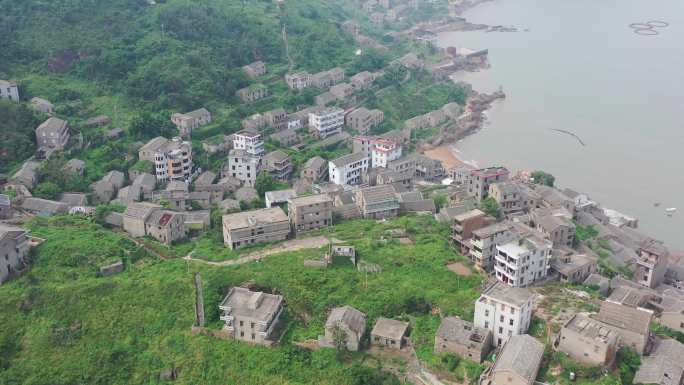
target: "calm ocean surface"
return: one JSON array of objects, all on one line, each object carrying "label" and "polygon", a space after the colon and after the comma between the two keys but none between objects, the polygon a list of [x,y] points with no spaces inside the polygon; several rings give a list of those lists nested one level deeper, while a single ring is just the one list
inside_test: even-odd
[{"label": "calm ocean surface", "polygon": [[[481,131],[457,144],[462,159],[475,161],[480,166],[503,164],[514,170],[527,169],[542,169],[555,175],[559,186],[585,192],[605,206],[639,218],[642,231],[666,242],[671,249],[684,250],[684,0],[495,0],[475,8],[464,15],[470,22],[519,27],[521,33],[449,32],[439,36],[438,45],[489,49],[490,69],[475,73],[457,75],[456,79],[471,82],[476,90],[492,91],[502,86],[507,95],[507,100],[496,104],[489,112],[489,124]],[[659,30],[659,36],[642,36],[635,34],[627,24],[660,19],[671,24]],[[573,137],[549,130],[560,129],[574,132],[586,143],[584,147]],[[664,214],[667,207],[676,207],[680,210],[670,218]]]}]

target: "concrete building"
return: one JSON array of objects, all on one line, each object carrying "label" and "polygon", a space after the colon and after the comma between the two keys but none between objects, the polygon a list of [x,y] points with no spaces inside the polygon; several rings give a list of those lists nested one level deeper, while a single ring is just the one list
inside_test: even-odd
[{"label": "concrete building", "polygon": [[498,356],[493,366],[482,375],[480,385],[533,385],[540,369],[544,352],[544,345],[529,335],[516,335],[506,342],[501,352]]},{"label": "concrete building", "polygon": [[637,250],[638,258],[636,261],[636,269],[634,277],[635,281],[642,285],[650,288],[654,288],[658,286],[663,282],[667,268],[669,252],[662,242],[651,239],[648,239],[640,245]]},{"label": "concrete building", "polygon": [[493,346],[500,346],[504,343],[512,336],[526,333],[529,327],[531,321],[533,308],[533,293],[526,289],[513,287],[498,282],[485,289],[475,304],[475,309],[474,326],[490,330],[493,334],[492,342]]},{"label": "concrete building", "polygon": [[318,229],[332,225],[332,220],[333,200],[328,194],[320,194],[288,199],[288,213],[289,219],[292,229],[295,234],[312,230]]},{"label": "concrete building", "polygon": [[310,80],[310,84],[315,87],[322,89],[327,89],[343,81],[345,76],[343,68],[336,67],[329,70],[320,72],[315,74],[311,75]]},{"label": "concrete building", "polygon": [[22,270],[28,263],[29,242],[28,231],[21,228],[15,227],[0,223],[0,284],[4,283],[16,273]]},{"label": "concrete building", "polygon": [[230,151],[228,158],[228,171],[230,176],[242,182],[246,186],[253,187],[256,183],[256,179],[261,169],[261,158],[258,156],[249,154],[244,150],[238,149],[234,149]]},{"label": "concrete building", "polygon": [[258,61],[251,63],[242,67],[243,73],[250,78],[255,78],[264,75],[267,71],[266,64],[262,61]]},{"label": "concrete building", "polygon": [[188,180],[192,173],[193,162],[192,157],[192,147],[190,143],[177,137],[170,140],[162,137],[158,137],[151,140],[139,150],[139,159],[149,161],[153,163],[155,176],[158,182],[166,182],[172,180]]},{"label": "concrete building", "polygon": [[55,150],[64,150],[69,139],[69,126],[67,121],[55,117],[51,117],[41,124],[36,129],[36,140],[38,148],[46,151]]},{"label": "concrete building", "polygon": [[402,154],[402,145],[393,140],[378,138],[373,141],[373,145],[371,151],[371,167],[386,167],[391,162],[400,158]]},{"label": "concrete building", "polygon": [[330,182],[339,185],[355,185],[361,183],[363,175],[367,172],[370,165],[370,158],[363,153],[357,152],[340,157],[329,162],[329,176]]},{"label": "concrete building", "polygon": [[672,339],[666,339],[658,342],[650,356],[642,358],[641,365],[635,375],[633,380],[633,384],[684,385],[684,344]]},{"label": "concrete building", "polygon": [[557,350],[567,354],[575,361],[579,362],[585,365],[594,366],[610,367],[614,362],[618,348],[619,335],[599,322],[590,318],[586,315],[580,313],[573,316],[561,329],[556,342],[556,346]]},{"label": "concrete building", "polygon": [[479,203],[480,202],[489,196],[489,188],[491,184],[503,182],[507,181],[509,177],[509,171],[503,167],[491,167],[476,170],[472,170],[467,178],[466,183],[467,191],[469,195],[475,197]]},{"label": "concrete building", "polygon": [[464,358],[478,363],[482,363],[492,349],[492,334],[490,330],[484,328],[476,327],[471,323],[463,320],[458,317],[444,317],[435,336],[434,353],[452,353]]},{"label": "concrete building", "polygon": [[363,107],[360,107],[348,113],[345,117],[345,125],[349,128],[355,130],[361,134],[366,134],[372,128],[380,124],[384,121],[384,113],[380,110],[377,109],[369,110]]},{"label": "concrete building", "polygon": [[550,267],[552,245],[548,240],[532,235],[497,246],[497,251],[494,269],[497,280],[512,287],[525,287],[542,280],[546,278]]},{"label": "concrete building", "polygon": [[328,108],[325,108],[309,113],[309,120],[308,122],[310,131],[313,136],[319,139],[324,139],[333,135],[341,133],[344,125],[344,110],[336,107],[332,107]]},{"label": "concrete building", "polygon": [[171,119],[172,123],[179,129],[179,135],[184,138],[190,138],[192,131],[201,126],[211,123],[212,119],[211,113],[205,108],[201,108],[187,113],[176,113],[172,114]]},{"label": "concrete building", "polygon": [[290,199],[297,197],[297,192],[293,189],[286,189],[282,190],[267,191],[264,195],[265,197],[265,202],[266,208],[280,207],[283,208],[287,204]]},{"label": "concrete building", "polygon": [[371,345],[395,349],[401,349],[404,343],[404,339],[410,323],[391,319],[380,317],[376,322],[371,332]]},{"label": "concrete building", "polygon": [[509,222],[500,222],[483,227],[472,231],[472,236],[469,242],[469,250],[468,255],[475,265],[487,272],[493,271],[494,267],[494,257],[498,252],[496,248],[497,244],[504,244],[513,240],[517,236],[513,230],[513,225]]},{"label": "concrete building", "polygon": [[269,208],[224,215],[222,219],[223,225],[224,244],[231,249],[237,249],[245,246],[262,243],[285,240],[290,232],[290,226],[288,217],[280,207],[275,208]]},{"label": "concrete building", "polygon": [[422,155],[418,154],[413,154],[409,156],[411,156],[415,162],[415,173],[416,177],[420,178],[427,181],[441,181],[445,174],[445,171],[441,161]]},{"label": "concrete building", "polygon": [[262,159],[262,169],[267,172],[279,181],[287,181],[291,176],[293,169],[292,161],[288,155],[283,150],[275,150],[265,155]]},{"label": "concrete building", "polygon": [[368,71],[362,71],[350,77],[350,82],[354,89],[358,91],[366,89],[370,87],[376,78],[375,74]]},{"label": "concrete building", "polygon": [[295,90],[303,90],[311,85],[311,75],[306,72],[295,72],[297,73],[285,74],[285,80],[289,88]]},{"label": "concrete building", "polygon": [[51,115],[54,113],[54,106],[52,103],[45,99],[37,97],[33,97],[30,102],[32,108],[36,111]]},{"label": "concrete building", "polygon": [[650,326],[653,316],[653,311],[642,308],[629,306],[617,303],[610,300],[602,301],[599,313],[591,317],[598,321],[615,332],[620,336],[620,346],[632,347],[640,355],[648,354],[651,348],[653,341],[653,337],[650,331]]},{"label": "concrete building", "polygon": [[336,336],[340,333],[344,335],[344,347],[350,351],[358,351],[361,347],[361,341],[366,329],[366,315],[354,308],[349,306],[333,308],[326,322],[324,335],[319,336],[319,345],[325,347],[335,347],[336,340]]},{"label": "concrete building", "polygon": [[319,156],[317,156],[307,160],[302,168],[301,177],[315,183],[326,179],[328,174],[328,162],[324,159]]},{"label": "concrete building", "polygon": [[463,253],[467,253],[470,247],[470,240],[472,237],[473,231],[487,226],[489,222],[485,213],[478,209],[474,209],[458,215],[453,218],[452,233],[452,237],[455,247]]},{"label": "concrete building", "polygon": [[4,98],[17,103],[20,101],[19,91],[17,83],[13,81],[0,79],[0,98]]},{"label": "concrete building", "polygon": [[549,208],[563,208],[567,209],[570,213],[574,215],[575,211],[575,200],[569,197],[562,192],[555,188],[543,185],[536,185],[535,190],[541,197],[541,206]]},{"label": "concrete building", "polygon": [[574,283],[583,283],[592,274],[598,272],[598,263],[597,259],[583,254],[573,254],[565,256],[559,256],[553,259],[551,263],[552,272],[558,275],[561,282]]},{"label": "concrete building", "polygon": [[264,146],[264,142],[262,138],[261,134],[255,132],[245,131],[241,131],[233,135],[233,149],[240,150],[244,150],[247,154],[255,156],[261,156],[265,153]]},{"label": "concrete building", "polygon": [[393,185],[378,185],[357,190],[355,200],[363,218],[378,219],[383,219],[398,217],[400,206],[396,191]]},{"label": "concrete building", "polygon": [[270,96],[270,92],[266,86],[262,84],[255,84],[248,87],[240,89],[236,92],[236,96],[246,103],[251,103],[264,98]]},{"label": "concrete building", "polygon": [[260,292],[255,292],[239,287],[232,287],[219,305],[220,315],[220,320],[225,322],[224,328],[233,339],[268,346],[274,345],[278,325],[283,311],[283,296]]},{"label": "concrete building", "polygon": [[514,181],[503,182],[491,184],[489,188],[489,194],[498,204],[504,214],[508,214],[524,212],[528,212],[540,205],[541,196],[529,187],[522,183]]}]

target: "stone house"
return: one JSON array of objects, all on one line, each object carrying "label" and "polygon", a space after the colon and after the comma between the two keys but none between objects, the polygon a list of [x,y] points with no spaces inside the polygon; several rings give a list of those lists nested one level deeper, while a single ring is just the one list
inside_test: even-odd
[{"label": "stone house", "polygon": [[544,352],[544,345],[529,335],[517,335],[512,337],[507,341],[490,370],[486,371],[481,378],[480,385],[498,385],[502,384],[513,385],[532,385],[534,384],[540,368]]},{"label": "stone house", "polygon": [[593,258],[583,254],[573,254],[565,256],[557,256],[551,263],[551,269],[558,274],[561,282],[576,283],[583,283],[592,274],[598,272],[598,262],[596,258]]},{"label": "stone house", "polygon": [[237,249],[246,246],[255,244],[285,240],[290,232],[290,226],[289,219],[280,207],[276,207],[224,215],[222,219],[223,225],[224,244],[231,249]]},{"label": "stone house", "polygon": [[295,90],[301,90],[306,88],[311,85],[311,75],[306,72],[297,72],[285,75],[285,80],[289,88]]},{"label": "stone house", "polygon": [[267,124],[272,127],[279,131],[287,128],[288,124],[288,115],[286,111],[282,108],[276,108],[278,109],[271,110],[263,113],[263,116]]},{"label": "stone house", "polygon": [[459,118],[463,111],[463,109],[458,103],[453,102],[449,103],[448,103],[441,107],[441,111],[445,114],[448,119],[455,120]]},{"label": "stone house", "polygon": [[328,171],[328,162],[324,159],[319,156],[317,156],[307,160],[302,169],[301,177],[306,179],[312,182],[318,182],[326,179]]},{"label": "stone house", "polygon": [[162,210],[161,206],[155,204],[144,202],[139,203],[132,203],[128,205],[122,216],[123,222],[122,220],[123,229],[133,237],[143,237],[147,235],[146,230],[146,223],[148,219],[154,211]]},{"label": "stone house", "polygon": [[11,200],[10,200],[9,196],[4,194],[0,194],[0,220],[7,219],[11,218],[12,216]]},{"label": "stone house", "polygon": [[28,231],[21,228],[15,227],[0,223],[0,285],[6,281],[16,273],[22,270],[28,263],[28,254],[30,247]]},{"label": "stone house", "polygon": [[85,173],[85,162],[81,160],[77,159],[69,159],[71,160],[67,161],[63,169],[64,170],[78,176],[83,176]]},{"label": "stone house", "polygon": [[145,223],[145,229],[146,235],[150,236],[165,244],[169,245],[176,241],[186,238],[185,219],[183,214],[181,213],[165,210],[153,210],[146,220]]},{"label": "stone house", "polygon": [[241,121],[241,125],[244,130],[248,131],[257,132],[267,126],[267,122],[263,114],[255,113],[246,118]]},{"label": "stone house", "polygon": [[47,217],[55,215],[68,213],[69,207],[66,203],[38,198],[31,197],[24,199],[21,205],[21,209],[41,217]]},{"label": "stone house", "polygon": [[329,92],[337,98],[337,100],[343,101],[347,101],[353,96],[354,92],[354,88],[348,83],[342,83],[335,85],[330,88]]},{"label": "stone house", "polygon": [[635,349],[640,355],[647,354],[650,350],[653,340],[649,327],[653,317],[653,311],[641,308],[628,306],[607,300],[602,302],[599,313],[591,317],[598,321],[615,332],[620,336],[620,346],[626,346]]},{"label": "stone house", "polygon": [[510,171],[503,167],[490,167],[487,168],[472,170],[467,178],[466,183],[467,190],[469,195],[475,197],[479,203],[480,202],[489,196],[490,186],[495,183],[505,182],[509,179]]},{"label": "stone house", "polygon": [[536,185],[535,190],[541,197],[541,204],[543,207],[554,208],[559,208],[561,207],[567,209],[570,213],[574,215],[575,211],[575,201],[571,198],[566,195],[562,192],[555,188],[543,185]]},{"label": "stone house", "polygon": [[329,70],[320,72],[310,76],[310,84],[315,87],[322,89],[327,89],[338,83],[342,82],[344,79],[344,69],[336,67]]},{"label": "stone house", "polygon": [[393,185],[380,185],[359,189],[356,193],[356,203],[363,218],[378,219],[394,218],[398,215],[400,206],[395,189]]},{"label": "stone house", "polygon": [[250,78],[255,78],[263,75],[267,72],[266,65],[263,61],[258,61],[251,63],[242,67],[242,72]]},{"label": "stone house", "polygon": [[82,193],[62,193],[59,202],[67,204],[69,210],[76,207],[80,207],[82,208],[88,206],[87,196]]},{"label": "stone house", "polygon": [[537,229],[552,242],[554,247],[561,247],[563,246],[572,247],[574,241],[575,231],[575,224],[570,220],[562,216],[550,215],[543,215],[545,216],[535,217],[534,220]]},{"label": "stone house", "polygon": [[341,337],[347,350],[352,351],[358,351],[361,347],[361,341],[366,329],[366,315],[354,308],[349,306],[333,308],[326,322],[324,335],[319,336],[319,345],[323,347],[336,347],[336,339]]},{"label": "stone house", "polygon": [[238,90],[236,94],[242,101],[246,103],[250,103],[264,98],[270,96],[270,92],[266,86],[262,84],[257,84]]},{"label": "stone house", "polygon": [[95,202],[106,203],[110,201],[115,197],[118,190],[124,186],[125,176],[121,171],[113,170],[106,174],[103,178],[91,185],[93,192],[93,199]]},{"label": "stone house", "polygon": [[212,121],[211,113],[205,108],[201,108],[187,113],[176,113],[172,114],[171,119],[173,123],[179,129],[180,137],[189,138],[193,130],[201,126],[208,124]]},{"label": "stone house", "polygon": [[51,115],[54,113],[54,105],[50,102],[48,100],[37,97],[35,97],[30,100],[31,107],[36,111],[38,111],[46,114]]},{"label": "stone house", "polygon": [[444,112],[440,109],[426,113],[428,114],[425,114],[425,118],[428,126],[431,127],[435,127],[440,125],[448,120],[448,118]]},{"label": "stone house", "polygon": [[666,339],[658,342],[650,356],[642,358],[641,365],[635,375],[633,381],[634,384],[680,385],[684,383],[684,351],[684,345],[676,340],[672,339]]},{"label": "stone house", "polygon": [[499,205],[503,213],[507,215],[512,213],[527,212],[539,206],[541,199],[540,195],[530,188],[521,183],[513,181],[503,181],[505,182],[496,183],[489,185],[489,194]]},{"label": "stone house", "polygon": [[27,161],[23,163],[20,169],[10,178],[10,182],[19,184],[24,186],[28,188],[34,188],[37,182],[37,172],[40,167],[40,162],[35,161],[31,160],[27,160]]},{"label": "stone house", "polygon": [[318,229],[332,225],[332,217],[333,201],[331,197],[326,194],[320,194],[288,199],[288,214],[290,223],[295,234],[312,230]]},{"label": "stone house", "polygon": [[362,134],[366,134],[370,129],[382,123],[384,119],[384,113],[380,110],[377,109],[369,110],[363,107],[360,107],[346,114],[345,119],[345,125],[349,128],[357,131]]},{"label": "stone house", "polygon": [[288,129],[290,128],[280,131],[276,132],[270,135],[269,138],[279,143],[283,147],[287,147],[291,146],[300,142],[300,140],[295,129]]},{"label": "stone house", "polygon": [[662,242],[651,239],[648,239],[641,243],[637,249],[638,259],[636,260],[635,281],[644,286],[651,288],[655,288],[663,282],[667,268],[669,252]]},{"label": "stone house", "polygon": [[48,151],[49,150],[64,150],[67,144],[69,137],[69,125],[67,121],[55,117],[51,117],[41,124],[36,129],[36,140],[38,148]]},{"label": "stone house", "polygon": [[287,181],[291,176],[293,169],[292,161],[288,155],[283,150],[275,150],[265,155],[262,159],[262,169],[272,175],[276,179],[280,181]]},{"label": "stone house", "polygon": [[350,81],[353,88],[358,91],[366,89],[371,86],[376,77],[374,74],[368,71],[362,71],[350,77]]},{"label": "stone house", "polygon": [[603,326],[601,323],[590,318],[586,315],[580,313],[575,315],[569,320],[565,324],[560,331],[555,345],[558,350],[567,354],[575,361],[579,362],[586,365],[610,367],[614,362],[618,348],[619,336],[611,329]]},{"label": "stone house", "polygon": [[458,317],[444,317],[435,336],[434,352],[438,354],[441,353],[452,353],[464,358],[478,363],[482,363],[492,349],[492,334],[490,330],[483,328],[476,327],[471,323],[463,320]]},{"label": "stone house", "polygon": [[241,202],[251,202],[254,200],[259,198],[259,194],[255,188],[245,186],[240,188],[235,191],[234,195],[235,199]]},{"label": "stone house", "polygon": [[253,292],[248,289],[239,287],[232,287],[219,305],[220,315],[220,320],[225,322],[224,328],[233,339],[256,344],[270,346],[275,343],[276,332],[283,310],[283,296],[260,292]]},{"label": "stone house", "polygon": [[17,103],[20,101],[19,92],[18,86],[16,82],[9,80],[0,79],[0,98],[4,98]]},{"label": "stone house", "polygon": [[662,325],[681,333],[684,333],[684,294],[682,294],[676,289],[666,289],[662,294],[660,301],[656,304],[657,314],[657,322]]},{"label": "stone house", "polygon": [[380,317],[376,322],[371,332],[371,345],[395,349],[401,349],[404,344],[404,339],[410,323],[391,319]]}]

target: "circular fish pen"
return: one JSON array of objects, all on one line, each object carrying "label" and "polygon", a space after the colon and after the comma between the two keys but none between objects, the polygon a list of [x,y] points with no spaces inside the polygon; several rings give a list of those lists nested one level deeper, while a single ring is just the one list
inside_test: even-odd
[{"label": "circular fish pen", "polygon": [[656,28],[665,28],[669,26],[669,23],[661,20],[652,20],[644,23],[638,22],[629,24],[628,27],[632,29],[634,33],[645,36],[655,36],[660,34]]}]

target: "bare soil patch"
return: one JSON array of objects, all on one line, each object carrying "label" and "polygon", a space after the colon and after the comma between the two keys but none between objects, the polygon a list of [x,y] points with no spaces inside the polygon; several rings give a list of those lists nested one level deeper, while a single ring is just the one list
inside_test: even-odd
[{"label": "bare soil patch", "polygon": [[455,262],[447,265],[447,268],[458,275],[463,276],[469,276],[473,274],[473,273],[469,267],[464,264],[460,262]]}]

